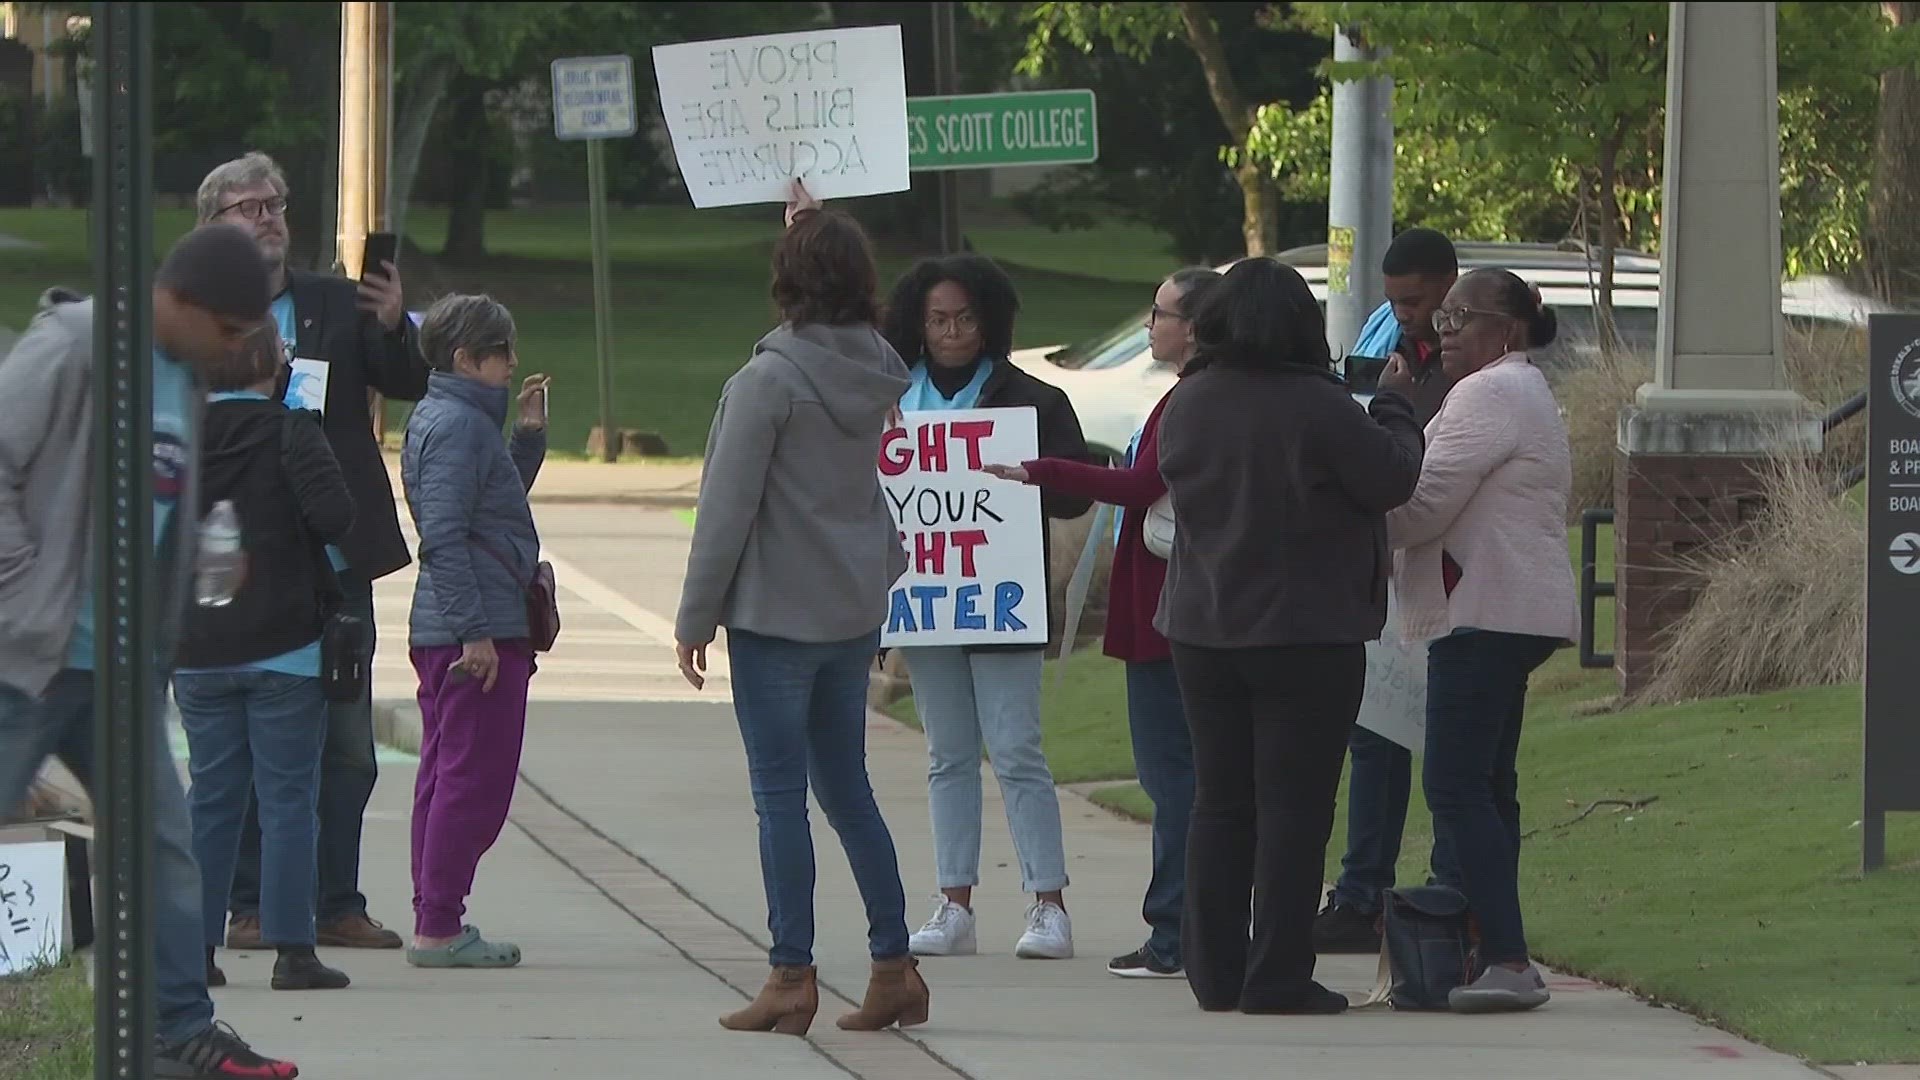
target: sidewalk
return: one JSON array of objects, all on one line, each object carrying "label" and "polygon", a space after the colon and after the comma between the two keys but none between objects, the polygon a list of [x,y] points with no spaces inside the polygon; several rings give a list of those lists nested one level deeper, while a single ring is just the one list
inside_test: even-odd
[{"label": "sidewalk", "polygon": [[[545,462],[529,500],[536,505],[606,504],[668,509],[687,509],[696,505],[701,469],[700,462],[684,459],[646,460],[609,464],[603,462],[551,459]],[[403,493],[398,452],[389,451],[384,454],[396,497]]]}]

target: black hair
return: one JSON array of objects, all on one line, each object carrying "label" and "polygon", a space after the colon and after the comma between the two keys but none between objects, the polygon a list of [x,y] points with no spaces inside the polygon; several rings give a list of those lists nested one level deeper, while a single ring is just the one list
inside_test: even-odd
[{"label": "black hair", "polygon": [[1193,266],[1177,270],[1166,279],[1180,291],[1182,313],[1190,317],[1214,289],[1223,276],[1217,271],[1209,267]]},{"label": "black hair", "polygon": [[1383,258],[1382,273],[1386,276],[1399,277],[1423,273],[1449,275],[1458,273],[1458,258],[1452,242],[1440,232],[1425,228],[1412,228],[1401,233],[1393,239]]},{"label": "black hair", "polygon": [[1305,279],[1293,268],[1266,257],[1251,257],[1234,265],[1209,289],[1196,310],[1190,310],[1198,352],[1185,373],[1197,372],[1212,362],[1261,369],[1289,363],[1324,369],[1333,364],[1326,339],[1324,316]]},{"label": "black hair", "polygon": [[269,268],[253,236],[235,225],[211,224],[198,227],[183,236],[168,251],[153,278],[155,286],[167,290],[189,304],[230,322],[251,323],[267,318],[272,299],[268,285]]},{"label": "black hair", "polygon": [[1012,352],[1015,318],[1020,306],[1017,290],[1005,272],[990,259],[974,252],[920,260],[895,284],[887,303],[882,329],[884,337],[910,366],[925,356],[925,307],[928,294],[942,282],[953,282],[965,291],[980,327],[983,355],[1004,361]]},{"label": "black hair", "polygon": [[1483,286],[1499,312],[1519,320],[1527,331],[1527,349],[1539,349],[1551,344],[1557,336],[1557,315],[1551,307],[1544,304],[1536,288],[1512,272],[1502,268],[1482,268],[1471,272],[1462,279]]}]

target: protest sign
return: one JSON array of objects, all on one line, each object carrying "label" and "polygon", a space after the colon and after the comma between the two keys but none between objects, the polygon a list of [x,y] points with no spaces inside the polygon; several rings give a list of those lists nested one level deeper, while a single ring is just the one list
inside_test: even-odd
[{"label": "protest sign", "polygon": [[984,464],[1014,464],[1038,456],[1037,418],[1032,407],[913,412],[883,438],[879,467],[883,489],[909,558],[908,571],[894,586],[882,644],[887,647],[1004,644],[1044,645],[1049,634],[1040,494],[1037,488],[997,479],[980,470]]},{"label": "protest sign", "polygon": [[652,52],[663,114],[682,177],[696,208],[786,201],[790,179],[801,176],[812,194],[825,199],[903,191],[909,188],[905,81],[899,26],[831,29],[658,46]]},{"label": "protest sign", "polygon": [[1397,598],[1390,587],[1386,623],[1381,640],[1367,643],[1367,675],[1358,724],[1416,753],[1424,752],[1426,693],[1426,642],[1402,643]]},{"label": "protest sign", "polygon": [[30,972],[58,962],[64,955],[66,888],[66,846],[58,842],[0,844],[0,976]]}]

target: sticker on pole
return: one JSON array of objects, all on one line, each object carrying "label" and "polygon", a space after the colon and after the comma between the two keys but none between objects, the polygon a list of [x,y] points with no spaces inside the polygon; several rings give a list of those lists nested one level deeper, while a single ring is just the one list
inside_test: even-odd
[{"label": "sticker on pole", "polygon": [[681,174],[695,208],[786,201],[791,178],[801,177],[813,195],[830,199],[903,191],[910,188],[906,92],[900,27],[882,26],[822,30],[656,46],[653,57],[663,115]]},{"label": "sticker on pole", "polygon": [[1910,575],[1920,573],[1920,533],[1906,532],[1897,536],[1892,543],[1889,555],[1892,566],[1900,573]]},{"label": "sticker on pole", "polygon": [[551,65],[555,138],[563,140],[586,140],[630,137],[637,132],[637,116],[635,108],[631,57],[623,55],[554,59]]}]

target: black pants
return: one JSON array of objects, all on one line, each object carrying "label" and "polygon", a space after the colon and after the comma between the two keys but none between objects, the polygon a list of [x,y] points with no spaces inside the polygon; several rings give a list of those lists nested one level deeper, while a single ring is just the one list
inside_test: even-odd
[{"label": "black pants", "polygon": [[[1211,649],[1174,644],[1173,652],[1192,737],[1197,786],[1190,827],[1183,949],[1188,981],[1201,1007],[1209,1010],[1287,1008],[1312,992],[1315,957],[1310,930],[1318,907],[1343,758],[1363,693],[1366,665],[1364,645]],[[1252,938],[1248,936],[1250,894]]]}]

